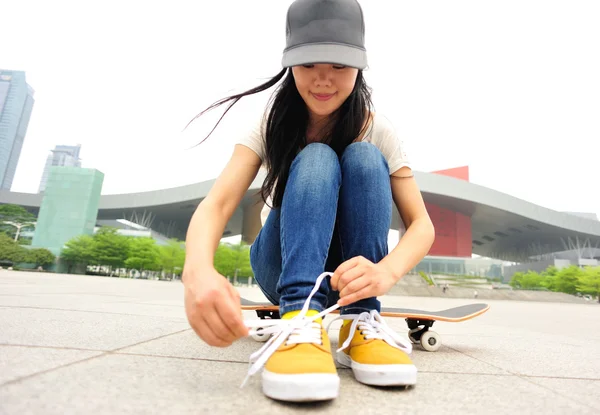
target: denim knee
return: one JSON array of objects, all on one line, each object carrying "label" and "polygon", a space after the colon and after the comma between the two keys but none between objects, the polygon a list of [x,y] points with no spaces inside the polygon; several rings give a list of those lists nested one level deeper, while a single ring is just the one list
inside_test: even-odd
[{"label": "denim knee", "polygon": [[379,149],[374,145],[368,142],[356,142],[347,146],[342,155],[341,162],[341,167],[344,172],[352,172],[352,177],[356,174],[363,174],[367,175],[371,173],[378,173],[384,170],[386,174],[389,174],[389,169],[387,161]]},{"label": "denim knee", "polygon": [[328,145],[320,143],[311,143],[306,146],[296,157],[292,163],[290,170],[294,171],[298,185],[306,185],[311,187],[318,183],[329,182],[333,179],[341,178],[341,169],[338,157],[334,150]]}]

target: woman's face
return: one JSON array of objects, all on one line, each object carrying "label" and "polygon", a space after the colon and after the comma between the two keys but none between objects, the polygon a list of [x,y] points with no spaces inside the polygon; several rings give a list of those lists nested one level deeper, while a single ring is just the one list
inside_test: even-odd
[{"label": "woman's face", "polygon": [[350,95],[354,88],[359,69],[331,64],[315,64],[313,65],[294,66],[292,70],[296,86],[299,92],[306,104],[312,117],[317,120],[327,117],[338,109]]}]

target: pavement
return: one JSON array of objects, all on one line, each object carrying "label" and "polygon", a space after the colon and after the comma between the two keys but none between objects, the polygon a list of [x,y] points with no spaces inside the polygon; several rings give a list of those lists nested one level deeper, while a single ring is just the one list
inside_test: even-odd
[{"label": "pavement", "polygon": [[[426,352],[415,346],[412,357],[419,370],[418,384],[411,388],[374,388],[357,383],[350,370],[340,368],[341,385],[340,396],[332,402],[313,404],[292,404],[273,401],[261,394],[260,374],[253,376],[244,388],[239,388],[247,372],[249,355],[263,345],[247,337],[226,348],[212,348],[203,343],[189,327],[183,308],[183,285],[179,282],[170,282],[22,272],[0,270],[0,414],[189,414],[269,414],[311,412],[330,414],[438,414],[517,414],[600,414],[600,306],[596,304],[572,304],[489,300],[491,308],[486,314],[463,323],[435,323],[434,330],[442,336],[443,346],[436,352]],[[381,299],[385,305],[435,310],[474,301],[448,298],[386,296]],[[239,292],[250,300],[264,300],[258,288],[239,287]],[[406,337],[406,326],[404,320],[387,318],[388,324]],[[331,329],[332,347],[337,347],[337,322]],[[245,319],[256,319],[254,312],[244,312]]]}]

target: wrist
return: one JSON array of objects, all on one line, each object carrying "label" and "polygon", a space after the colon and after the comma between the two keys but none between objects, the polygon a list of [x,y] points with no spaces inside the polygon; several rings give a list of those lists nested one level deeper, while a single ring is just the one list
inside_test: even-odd
[{"label": "wrist", "polygon": [[201,280],[204,276],[212,274],[215,270],[213,265],[211,264],[208,265],[191,262],[184,263],[182,278],[182,282],[185,284],[194,281]]},{"label": "wrist", "polygon": [[398,267],[393,264],[389,257],[390,256],[385,256],[379,263],[393,278],[395,282],[397,282],[402,278],[403,274],[403,273],[398,272]]}]

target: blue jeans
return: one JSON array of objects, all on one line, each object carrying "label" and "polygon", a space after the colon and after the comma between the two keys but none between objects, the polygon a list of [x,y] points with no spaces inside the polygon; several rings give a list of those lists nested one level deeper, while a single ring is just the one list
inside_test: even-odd
[{"label": "blue jeans", "polygon": [[[360,142],[348,145],[340,159],[329,146],[321,143],[313,143],[306,146],[292,162],[281,206],[272,210],[250,249],[250,259],[255,279],[265,296],[274,304],[280,305],[280,314],[301,309],[316,282],[317,277],[325,271],[332,272],[344,261],[360,255],[376,264],[388,254],[388,234],[392,217],[392,199],[388,165],[380,151],[372,143]],[[311,300],[310,308],[320,312],[337,302],[340,293],[332,289],[327,277]],[[341,314],[351,314],[374,310],[380,311],[380,302],[373,296],[342,308]]]}]

